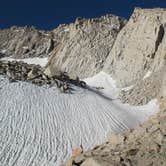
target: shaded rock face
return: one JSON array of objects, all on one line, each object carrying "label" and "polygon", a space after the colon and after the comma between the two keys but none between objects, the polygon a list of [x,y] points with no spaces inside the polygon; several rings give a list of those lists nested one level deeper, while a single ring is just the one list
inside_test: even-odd
[{"label": "shaded rock face", "polygon": [[55,33],[52,31],[48,32],[46,31],[38,30],[34,27],[15,27],[15,26],[8,29],[0,30],[0,48],[1,52],[7,56],[11,56],[14,58],[19,58],[36,57],[40,57],[49,56],[49,55],[53,49],[57,46],[58,42],[63,34],[63,27],[58,27],[55,32]]},{"label": "shaded rock face", "polygon": [[118,35],[114,45],[109,55],[106,60],[104,67],[104,71],[111,73],[114,78],[116,79],[119,86],[126,86],[134,83],[143,77],[148,70],[154,71],[158,71],[161,67],[165,65],[166,53],[166,9],[144,9],[136,8],[130,19],[124,28],[120,32]]},{"label": "shaded rock face", "polygon": [[67,30],[68,34],[64,36],[58,47],[53,51],[47,66],[53,74],[59,70],[65,71],[74,76],[79,75],[81,78],[91,76],[99,72],[103,67],[104,62],[108,55],[111,50],[117,36],[117,35],[124,25],[125,25],[126,21],[116,16],[111,15],[107,15],[100,18],[92,19],[80,19],[78,18],[74,24],[70,24]]}]

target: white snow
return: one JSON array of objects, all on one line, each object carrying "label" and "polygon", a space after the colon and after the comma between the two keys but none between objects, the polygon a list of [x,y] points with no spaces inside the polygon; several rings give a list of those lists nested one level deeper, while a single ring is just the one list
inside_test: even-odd
[{"label": "white snow", "polygon": [[112,79],[110,75],[106,73],[101,71],[102,72],[100,72],[96,75],[90,78],[87,78],[83,80],[89,85],[89,86],[101,89],[102,92],[106,95],[108,95],[112,97],[114,96],[114,97],[118,95],[119,90],[116,86],[116,81]]},{"label": "white snow", "polygon": [[7,78],[0,76],[0,155],[0,165],[7,166],[31,166],[35,165],[46,166],[58,166],[63,161],[70,156],[72,149],[82,144],[85,149],[92,148],[94,145],[99,144],[107,140],[107,135],[112,131],[122,131],[129,128],[132,128],[142,122],[158,110],[158,105],[156,99],[144,106],[135,107],[120,103],[120,100],[111,100],[112,93],[116,95],[117,92],[116,83],[110,76],[103,72],[91,78],[85,79],[88,84],[94,86],[100,86],[105,88],[102,90],[98,90],[94,88],[83,89],[76,87],[72,87],[76,90],[71,94],[66,94],[60,93],[58,89],[54,87],[50,88],[46,86],[39,87],[28,83],[22,82],[9,83]]},{"label": "white snow", "polygon": [[9,57],[3,57],[5,58],[1,58],[1,60],[12,61],[22,61],[29,64],[34,64],[39,65],[43,67],[47,64],[48,60],[48,58],[47,57],[43,58],[36,57],[34,58],[28,58],[20,59],[16,59]]},{"label": "white snow", "polygon": [[131,90],[134,86],[135,85],[132,85],[125,87],[120,90],[124,91],[127,91]]},{"label": "white snow", "polygon": [[65,32],[68,32],[69,30],[69,28],[64,29]]},{"label": "white snow", "polygon": [[28,49],[28,46],[23,46],[23,49]]},{"label": "white snow", "polygon": [[1,51],[0,49],[0,52],[4,54],[4,52],[5,54],[7,50],[6,49],[2,49]]},{"label": "white snow", "polygon": [[42,33],[46,36],[51,36],[47,33]]},{"label": "white snow", "polygon": [[151,77],[149,76],[153,73],[150,71],[148,71],[143,78],[143,80],[149,77]]}]

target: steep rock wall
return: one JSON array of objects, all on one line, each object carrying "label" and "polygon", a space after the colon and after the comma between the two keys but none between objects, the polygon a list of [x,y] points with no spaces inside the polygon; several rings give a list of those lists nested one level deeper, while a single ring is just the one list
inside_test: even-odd
[{"label": "steep rock wall", "polygon": [[111,50],[117,35],[124,25],[125,25],[126,21],[117,16],[111,15],[107,15],[102,17],[94,19],[82,19],[78,18],[74,24],[70,24],[67,30],[68,35],[64,35],[58,47],[53,51],[51,56],[49,62],[47,66],[53,75],[58,71],[65,71],[74,76],[78,75],[80,78],[91,76],[95,74],[101,70],[109,53]]}]

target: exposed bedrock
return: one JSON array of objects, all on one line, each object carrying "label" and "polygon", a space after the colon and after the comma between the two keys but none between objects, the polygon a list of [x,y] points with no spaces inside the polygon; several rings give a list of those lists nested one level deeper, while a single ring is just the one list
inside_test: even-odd
[{"label": "exposed bedrock", "polygon": [[117,35],[124,25],[125,25],[126,21],[119,17],[110,14],[108,15],[94,19],[82,19],[78,18],[74,24],[70,24],[68,28],[68,35],[65,36],[56,48],[52,54],[49,61],[47,66],[53,74],[60,70],[65,71],[74,76],[79,75],[79,77],[84,78],[95,74],[102,70],[103,66],[108,55],[111,50],[117,36]]},{"label": "exposed bedrock", "polygon": [[122,29],[118,35],[114,45],[111,51],[106,60],[104,67],[104,71],[110,73],[116,79],[119,86],[127,86],[135,83],[144,77],[144,76],[149,70],[153,73],[158,71],[165,65],[166,53],[166,10],[158,8],[154,9],[144,9],[136,8],[133,13],[125,27]]}]

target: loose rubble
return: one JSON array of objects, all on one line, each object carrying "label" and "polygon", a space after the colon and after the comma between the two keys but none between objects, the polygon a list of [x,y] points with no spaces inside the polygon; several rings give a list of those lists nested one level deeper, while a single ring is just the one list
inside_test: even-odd
[{"label": "loose rubble", "polygon": [[77,77],[74,79],[70,78],[67,73],[63,72],[62,71],[59,75],[49,76],[44,73],[45,68],[43,68],[39,65],[29,64],[23,62],[11,61],[13,62],[5,61],[0,61],[0,74],[2,75],[6,75],[8,78],[10,82],[20,81],[24,81],[35,84],[39,86],[46,85],[46,84],[50,85],[50,87],[54,86],[58,87],[61,91],[66,93],[71,92],[72,89],[71,84],[84,88],[86,87],[86,83],[83,81],[82,81]]}]

